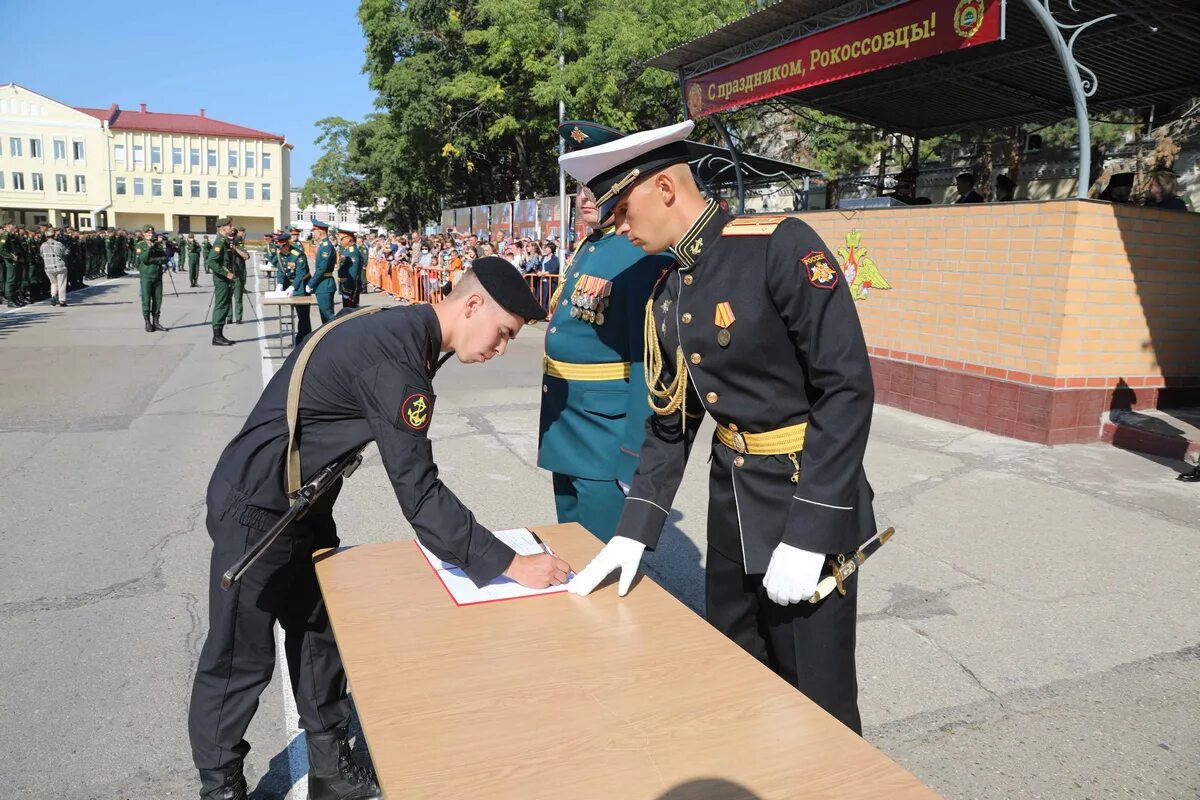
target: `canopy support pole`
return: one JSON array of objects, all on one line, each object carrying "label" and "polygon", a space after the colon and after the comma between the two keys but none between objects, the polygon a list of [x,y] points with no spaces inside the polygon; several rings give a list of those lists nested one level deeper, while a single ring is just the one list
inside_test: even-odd
[{"label": "canopy support pole", "polygon": [[727,128],[721,121],[718,114],[713,113],[710,117],[714,126],[724,139],[734,167],[736,180],[738,205],[736,213],[741,214],[745,213],[745,190],[741,166],[736,148]]},{"label": "canopy support pole", "polygon": [[[1079,24],[1066,24],[1055,19],[1050,9],[1050,0],[1025,0],[1026,5],[1043,26],[1062,64],[1072,96],[1075,109],[1079,134],[1079,161],[1077,198],[1087,199],[1091,181],[1091,141],[1087,105],[1087,99],[1096,93],[1098,84],[1096,75],[1091,69],[1079,63],[1073,52],[1075,41],[1081,32],[1092,25],[1119,16],[1113,12]],[[1074,0],[1068,0],[1067,5],[1073,11],[1077,11]],[[1064,31],[1071,31],[1069,38],[1064,38]]]}]

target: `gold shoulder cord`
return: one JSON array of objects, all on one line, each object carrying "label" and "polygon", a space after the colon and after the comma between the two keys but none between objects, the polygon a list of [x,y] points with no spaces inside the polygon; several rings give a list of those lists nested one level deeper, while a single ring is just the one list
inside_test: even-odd
[{"label": "gold shoulder cord", "polygon": [[[677,347],[675,355],[675,376],[670,386],[663,386],[662,379],[663,362],[661,348],[653,313],[654,298],[652,295],[646,304],[644,320],[644,356],[645,378],[648,391],[648,403],[653,411],[660,416],[667,416],[677,411],[681,412],[681,426],[686,427],[686,408],[687,374],[682,347]],[[666,401],[660,405],[659,400]]]}]

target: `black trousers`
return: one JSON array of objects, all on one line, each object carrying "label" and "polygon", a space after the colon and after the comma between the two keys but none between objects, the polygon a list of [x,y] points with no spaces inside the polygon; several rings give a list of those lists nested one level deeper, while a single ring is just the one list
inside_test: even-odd
[{"label": "black trousers", "polygon": [[855,656],[857,573],[846,582],[847,595],[833,594],[817,605],[806,602],[788,606],[777,605],[767,597],[762,582],[763,574],[746,575],[742,563],[708,547],[706,573],[706,617],[712,625],[795,687],[827,712],[861,735],[861,720],[858,708]]},{"label": "black trousers", "polygon": [[349,725],[350,711],[344,670],[319,588],[311,556],[315,550],[339,545],[331,508],[341,485],[333,486],[301,520],[288,527],[229,591],[220,589],[220,576],[270,528],[279,515],[248,503],[237,491],[209,490],[207,528],[214,543],[209,578],[209,631],[200,658],[192,690],[188,727],[196,769],[221,769],[244,759],[251,747],[243,738],[273,672],[275,661],[274,623],[278,620],[285,633],[285,651],[301,727],[309,733],[321,733]]}]

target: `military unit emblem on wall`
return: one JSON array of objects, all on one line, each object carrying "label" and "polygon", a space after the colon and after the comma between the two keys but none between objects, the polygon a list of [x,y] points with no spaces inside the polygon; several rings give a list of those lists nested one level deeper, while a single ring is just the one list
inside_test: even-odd
[{"label": "military unit emblem on wall", "polygon": [[852,295],[855,301],[867,299],[871,289],[888,290],[892,288],[885,278],[872,258],[867,255],[867,249],[861,245],[861,233],[856,230],[851,230],[846,235],[846,246],[837,249],[836,253]]},{"label": "military unit emblem on wall", "polygon": [[956,9],[954,16],[954,29],[959,36],[968,39],[974,36],[983,24],[985,8],[983,0],[961,0]]}]

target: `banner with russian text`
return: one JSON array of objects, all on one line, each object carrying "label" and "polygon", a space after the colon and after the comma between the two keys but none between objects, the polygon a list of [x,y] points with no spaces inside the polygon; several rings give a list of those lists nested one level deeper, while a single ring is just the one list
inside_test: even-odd
[{"label": "banner with russian text", "polygon": [[684,87],[689,117],[696,118],[776,96],[921,59],[1003,39],[1004,22],[1004,0],[913,0],[898,6],[816,33],[685,81]]}]

